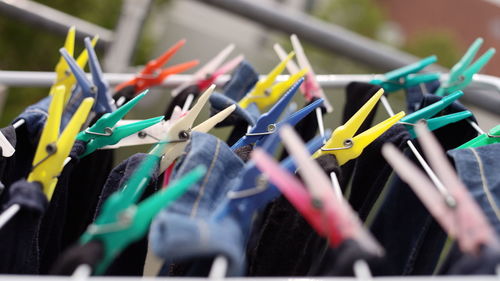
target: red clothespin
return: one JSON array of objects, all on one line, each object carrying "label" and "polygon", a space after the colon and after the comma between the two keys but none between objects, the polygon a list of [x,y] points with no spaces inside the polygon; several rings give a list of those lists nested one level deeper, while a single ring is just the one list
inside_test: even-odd
[{"label": "red clothespin", "polygon": [[143,69],[143,70],[130,80],[120,84],[115,89],[115,91],[119,91],[128,86],[134,86],[136,94],[146,89],[160,84],[170,75],[183,72],[197,65],[200,61],[194,60],[179,64],[163,69],[160,68],[166,64],[171,57],[185,44],[186,40],[182,39],[156,59],[149,61]]}]

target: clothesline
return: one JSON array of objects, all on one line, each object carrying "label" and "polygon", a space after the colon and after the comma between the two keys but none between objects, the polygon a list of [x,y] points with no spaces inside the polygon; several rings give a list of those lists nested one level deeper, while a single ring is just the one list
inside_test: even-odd
[{"label": "clothesline", "polygon": [[[50,86],[54,83],[55,76],[55,72],[27,71],[0,71],[0,84],[7,86],[29,87],[36,86]],[[321,86],[327,88],[340,88],[344,87],[349,83],[353,81],[368,82],[374,79],[381,78],[383,74],[318,74],[316,77]],[[500,77],[481,74],[476,74],[470,87],[487,90],[495,89],[500,95]],[[133,78],[134,73],[104,73],[104,78],[113,86]],[[169,78],[163,81],[162,86],[170,88],[178,85],[191,79],[191,75],[187,74],[170,75]],[[222,75],[215,83],[222,84],[226,82],[230,79],[230,75]],[[290,75],[279,75],[276,81],[284,81],[288,79]],[[448,74],[442,74],[440,79],[445,80],[448,78]]]}]

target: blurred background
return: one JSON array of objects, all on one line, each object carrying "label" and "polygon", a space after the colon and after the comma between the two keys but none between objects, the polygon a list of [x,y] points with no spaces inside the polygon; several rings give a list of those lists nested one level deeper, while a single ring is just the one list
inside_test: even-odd
[{"label": "blurred background", "polygon": [[[63,45],[67,27],[72,24],[81,32],[75,54],[83,49],[83,38],[86,33],[101,32],[101,40],[98,44],[98,54],[106,72],[136,72],[139,67],[158,55],[182,38],[187,38],[187,43],[172,59],[171,64],[197,58],[201,60],[201,66],[231,42],[236,44],[234,55],[242,53],[261,75],[269,72],[279,61],[272,48],[275,42],[281,43],[287,50],[291,50],[289,39],[290,32],[297,32],[317,74],[358,74],[383,73],[421,57],[437,54],[439,65],[446,68],[453,66],[478,36],[486,40],[480,54],[490,47],[500,47],[500,0],[324,0],[106,0],[0,0],[0,70],[52,71],[59,58],[59,48]],[[27,106],[48,95],[48,88],[20,87],[3,87],[0,96],[1,126],[5,126]],[[142,118],[162,114],[170,98],[169,89],[157,89],[131,113],[130,118]],[[485,131],[500,123],[498,111],[468,104]],[[343,105],[344,89],[328,89],[327,93],[336,110],[326,121],[327,127],[334,128],[338,125]],[[496,76],[500,76],[500,60],[496,56],[481,72]],[[389,97],[394,108],[404,110],[404,93],[395,93]],[[325,32],[314,34],[307,30],[309,25]],[[382,109],[380,118],[386,118]],[[352,47],[366,48],[358,50]]]}]

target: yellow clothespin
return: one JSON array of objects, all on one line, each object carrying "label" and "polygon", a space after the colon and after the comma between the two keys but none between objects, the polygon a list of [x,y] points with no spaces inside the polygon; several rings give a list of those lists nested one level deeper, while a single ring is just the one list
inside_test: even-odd
[{"label": "yellow clothespin", "polygon": [[192,129],[193,123],[198,116],[204,105],[207,101],[215,88],[215,85],[211,85],[198,99],[198,100],[191,110],[184,116],[174,122],[167,133],[166,141],[169,143],[164,146],[163,152],[157,152],[158,149],[162,149],[162,146],[159,144],[153,148],[150,154],[163,155],[160,166],[160,172],[164,172],[173,161],[183,154],[190,137],[192,131],[202,132],[206,133],[218,123],[222,121],[232,113],[236,109],[236,105],[233,104]]},{"label": "yellow clothespin", "polygon": [[31,172],[28,177],[28,181],[33,182],[38,182],[42,185],[43,191],[49,200],[53,193],[57,183],[57,179],[64,166],[64,162],[71,150],[75,141],[76,136],[87,119],[89,113],[94,102],[94,98],[85,98],[63,132],[59,137],[60,125],[64,107],[64,99],[65,91],[64,86],[59,86],[54,89],[51,103],[49,108],[47,121],[41,135],[39,142],[33,161],[33,167]]},{"label": "yellow clothespin", "polygon": [[[50,95],[54,95],[56,87],[61,86],[65,86],[64,104],[66,104],[69,100],[72,87],[76,83],[76,79],[73,74],[63,56],[61,56],[55,68],[56,75],[56,79],[53,85],[50,90]],[[68,31],[65,42],[64,47],[73,58],[74,52],[75,38],[76,30],[73,25]],[[75,62],[83,69],[87,63],[88,59],[88,54],[86,49],[84,49]],[[98,40],[98,36],[94,36],[92,40],[92,46],[94,47]]]},{"label": "yellow clothespin", "polygon": [[290,52],[286,58],[282,61],[263,79],[257,82],[255,86],[238,104],[243,108],[247,108],[251,103],[255,103],[261,111],[267,107],[274,104],[284,93],[288,89],[307,73],[307,69],[302,69],[298,72],[290,76],[290,78],[286,81],[280,82],[273,85],[278,75],[283,72],[288,62],[292,59],[295,54],[294,52]]},{"label": "yellow clothespin", "polygon": [[349,160],[357,158],[363,151],[366,146],[367,146],[391,127],[403,117],[405,116],[405,112],[400,112],[367,130],[353,137],[384,93],[383,89],[381,89],[369,100],[343,125],[334,130],[330,138],[325,144],[324,146],[314,153],[313,157],[316,158],[327,153],[335,155],[339,164],[342,165],[349,161]]}]

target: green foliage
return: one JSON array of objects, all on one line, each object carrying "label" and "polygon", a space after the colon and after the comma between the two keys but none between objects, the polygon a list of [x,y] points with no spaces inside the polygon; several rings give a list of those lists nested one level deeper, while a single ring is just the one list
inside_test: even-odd
[{"label": "green foliage", "polygon": [[318,7],[318,11],[315,13],[317,17],[328,22],[334,23],[358,33],[371,38],[375,38],[376,34],[380,27],[384,22],[385,17],[383,12],[375,1],[371,0],[331,0],[326,2],[324,6]]},{"label": "green foliage", "polygon": [[403,48],[406,51],[420,57],[424,57],[435,54],[438,58],[438,63],[443,66],[450,68],[459,60],[462,55],[460,51],[457,47],[459,45],[452,33],[445,30],[426,30],[417,34],[410,39]]}]

